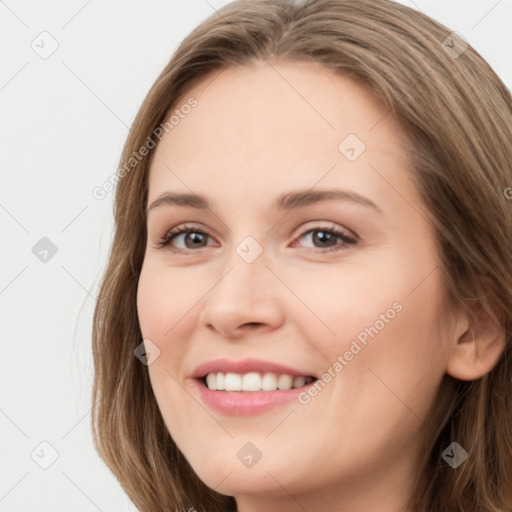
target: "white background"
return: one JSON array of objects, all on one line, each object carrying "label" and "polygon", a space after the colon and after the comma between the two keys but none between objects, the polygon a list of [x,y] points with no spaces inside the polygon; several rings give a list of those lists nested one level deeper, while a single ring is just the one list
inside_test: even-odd
[{"label": "white background", "polygon": [[[93,198],[92,191],[116,171],[125,137],[143,98],[181,40],[199,23],[227,2],[223,0],[113,0],[31,1],[0,0],[0,146],[1,150],[0,223],[1,244],[0,259],[0,511],[5,512],[116,512],[133,510],[126,496],[94,451],[90,430],[91,330],[93,310],[112,235],[112,192],[102,201]],[[402,0],[404,4],[419,9],[457,31],[485,57],[506,83],[512,89],[512,0]],[[58,42],[58,48],[48,59],[42,59],[30,45],[45,30]],[[58,252],[44,264],[32,253],[32,248],[42,237],[50,238]],[[31,457],[41,462],[50,462],[51,450],[39,445],[44,440],[52,445],[59,456],[48,469],[42,469]]]}]

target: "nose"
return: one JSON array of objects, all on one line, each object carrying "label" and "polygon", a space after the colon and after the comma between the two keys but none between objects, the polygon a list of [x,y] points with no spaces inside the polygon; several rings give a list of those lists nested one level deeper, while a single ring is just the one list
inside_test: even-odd
[{"label": "nose", "polygon": [[232,339],[241,338],[244,334],[257,330],[262,333],[276,329],[284,322],[283,304],[280,300],[283,286],[266,264],[266,261],[262,254],[255,262],[247,263],[233,250],[233,255],[222,267],[222,271],[205,297],[199,319],[202,325],[224,337]]}]

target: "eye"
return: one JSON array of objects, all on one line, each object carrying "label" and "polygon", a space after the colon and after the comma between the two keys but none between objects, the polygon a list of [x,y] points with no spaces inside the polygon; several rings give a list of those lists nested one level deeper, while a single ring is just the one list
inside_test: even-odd
[{"label": "eye", "polygon": [[192,226],[183,225],[173,229],[157,240],[156,244],[157,248],[163,248],[170,245],[173,240],[178,238],[179,236],[184,235],[183,239],[185,243],[185,248],[172,248],[172,250],[178,251],[186,251],[204,247],[203,243],[209,236],[206,232],[199,228]]},{"label": "eye", "polygon": [[[311,243],[320,245],[319,247],[314,245],[313,248],[308,248],[309,252],[322,253],[344,250],[348,246],[354,245],[357,243],[357,239],[340,230],[336,226],[332,225],[329,227],[316,227],[306,230],[299,236],[297,240],[304,239],[309,240]],[[341,242],[337,242],[336,239],[341,240]]]},{"label": "eye", "polygon": [[[357,244],[357,239],[342,231],[332,224],[330,227],[314,227],[302,232],[296,240],[307,239],[312,243],[319,246],[307,248],[309,252],[322,253],[344,250],[348,246]],[[193,251],[207,246],[206,242],[210,235],[199,227],[183,225],[173,229],[157,240],[156,244],[156,248],[163,248],[168,246],[174,252],[182,252]],[[174,247],[171,243],[183,235],[184,247]]]}]

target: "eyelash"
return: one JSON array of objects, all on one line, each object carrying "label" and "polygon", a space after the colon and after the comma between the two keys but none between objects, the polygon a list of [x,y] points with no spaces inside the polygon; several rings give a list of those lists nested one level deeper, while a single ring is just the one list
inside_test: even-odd
[{"label": "eyelash", "polygon": [[[319,248],[307,248],[308,252],[319,253],[326,253],[335,252],[343,250],[348,246],[357,245],[357,240],[348,236],[333,226],[329,228],[317,227],[308,229],[302,232],[296,239],[299,239],[311,232],[320,231],[326,233],[332,234],[341,239],[344,244],[342,247],[336,246],[325,249]],[[209,237],[210,235],[200,228],[185,226],[180,226],[170,231],[156,241],[156,249],[162,249],[167,247],[173,252],[185,253],[196,252],[194,249],[181,249],[171,248],[170,243],[176,237],[181,234],[198,233]]]}]

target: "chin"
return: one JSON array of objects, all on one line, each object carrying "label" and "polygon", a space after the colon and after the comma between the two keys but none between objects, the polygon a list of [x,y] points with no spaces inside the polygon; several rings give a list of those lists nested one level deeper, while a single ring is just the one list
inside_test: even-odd
[{"label": "chin", "polygon": [[241,461],[246,453],[250,453],[251,448],[247,447],[245,451],[237,454],[240,450],[239,446],[245,446],[247,441],[235,441],[236,449],[218,444],[203,449],[196,447],[197,452],[190,458],[184,453],[193,470],[204,484],[219,493],[231,496],[255,494],[264,494],[270,496],[283,494],[283,486],[287,488],[293,486],[293,480],[300,478],[307,482],[306,475],[296,475],[291,473],[296,465],[287,463],[286,458],[276,453],[275,458],[262,457],[250,467],[248,459],[246,465]]},{"label": "chin", "polygon": [[[283,494],[283,487],[287,489],[291,488],[290,481],[290,474],[286,481],[281,477],[273,478],[267,473],[263,467],[255,469],[233,468],[223,473],[213,472],[207,470],[203,473],[198,473],[199,478],[209,487],[219,493],[230,496],[253,495],[263,495],[271,497],[276,497]],[[270,471],[273,476],[275,472]]]}]

